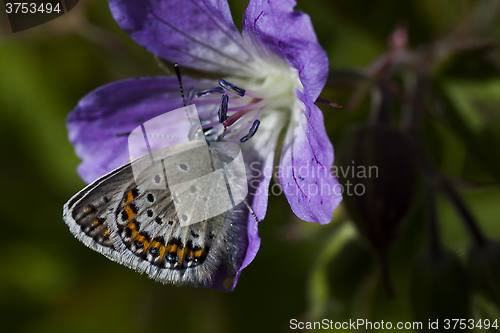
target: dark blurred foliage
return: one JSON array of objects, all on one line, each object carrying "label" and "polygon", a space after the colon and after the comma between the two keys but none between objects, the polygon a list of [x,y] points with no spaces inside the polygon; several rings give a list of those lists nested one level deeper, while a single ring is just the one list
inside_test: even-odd
[{"label": "dark blurred foliage", "polygon": [[[344,106],[341,110],[323,104],[326,128],[338,153],[336,165],[378,166],[380,178],[349,180],[365,185],[367,197],[347,197],[326,226],[299,221],[291,211],[284,197],[271,196],[267,217],[259,226],[263,244],[254,262],[244,270],[234,293],[158,284],[91,251],[73,238],[61,217],[63,203],[85,185],[74,172],[79,161],[66,137],[65,118],[81,97],[97,87],[120,79],[164,74],[149,53],[134,43],[114,22],[105,1],[81,1],[74,10],[50,23],[12,35],[4,14],[0,14],[0,95],[2,158],[0,170],[3,177],[0,258],[0,330],[12,332],[192,332],[221,332],[288,331],[290,319],[347,321],[351,319],[399,322],[437,318],[500,319],[499,181],[500,177],[500,49],[500,2],[496,0],[374,0],[298,1],[298,8],[310,14],[319,39],[330,57],[330,77],[321,97]],[[231,2],[236,23],[247,3],[235,0]]]}]

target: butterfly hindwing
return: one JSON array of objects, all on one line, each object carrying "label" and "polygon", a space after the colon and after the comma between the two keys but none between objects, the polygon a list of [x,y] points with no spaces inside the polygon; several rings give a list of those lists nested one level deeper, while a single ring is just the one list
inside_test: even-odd
[{"label": "butterfly hindwing", "polygon": [[[129,163],[100,178],[70,199],[64,207],[64,218],[74,235],[89,247],[107,256],[111,259],[140,272],[144,272],[156,280],[176,284],[210,285],[218,269],[223,266],[228,275],[234,275],[240,266],[245,253],[247,240],[246,236],[245,223],[237,223],[245,213],[242,209],[236,208],[198,223],[181,226],[166,179],[162,189],[150,185],[156,183],[169,161],[158,161],[145,168],[138,179],[134,179],[133,164]],[[187,155],[183,160],[186,165],[195,165],[194,161],[198,156]],[[192,210],[208,210],[207,207],[197,207],[193,205]],[[144,162],[145,156],[136,162]]]},{"label": "butterfly hindwing", "polygon": [[109,257],[114,252],[113,229],[113,220],[111,212],[113,212],[119,199],[115,194],[125,187],[127,181],[131,176],[130,164],[127,164],[103,176],[92,183],[79,192],[74,196],[64,205],[63,212],[63,218],[68,225],[72,233],[87,246]]}]

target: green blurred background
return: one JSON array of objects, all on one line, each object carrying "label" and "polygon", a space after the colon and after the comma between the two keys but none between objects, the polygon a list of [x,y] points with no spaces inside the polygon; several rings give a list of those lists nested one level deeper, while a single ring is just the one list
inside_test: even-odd
[{"label": "green blurred background", "polygon": [[[254,262],[244,271],[233,293],[159,284],[105,258],[74,239],[62,219],[62,205],[85,185],[74,171],[79,162],[67,137],[65,119],[80,98],[99,86],[122,79],[163,74],[150,54],[132,41],[115,23],[104,0],[81,0],[75,9],[52,22],[15,34],[11,33],[5,13],[0,14],[0,139],[2,146],[1,173],[4,181],[0,194],[2,204],[0,254],[0,330],[4,332],[221,332],[290,331],[290,319],[302,321],[328,319],[339,321],[362,318],[373,321],[413,321],[409,287],[415,262],[425,246],[425,217],[420,198],[402,225],[388,255],[389,269],[395,293],[394,297],[387,296],[374,256],[358,233],[342,205],[335,211],[332,223],[324,226],[300,221],[293,215],[284,196],[270,198],[268,213],[259,228],[262,246]],[[374,80],[358,82],[353,72],[371,68],[377,59],[387,57],[389,37],[397,26],[407,27],[409,50],[421,50],[452,35],[456,39],[473,40],[476,44],[434,61],[428,74],[446,98],[448,108],[444,111],[435,105],[426,105],[437,114],[424,120],[422,135],[429,153],[438,168],[460,184],[459,191],[477,219],[484,233],[493,239],[500,239],[500,192],[498,186],[500,171],[500,77],[498,73],[500,54],[494,47],[500,36],[499,0],[362,0],[310,1],[300,0],[297,7],[310,15],[320,41],[330,57],[331,79],[322,96],[343,105],[344,110],[322,106],[329,135],[336,148],[348,126],[365,122],[373,105],[369,92]],[[438,195],[438,214],[444,244],[464,261],[471,240],[459,216],[447,200]],[[470,318],[500,318],[499,310],[484,297],[473,292]],[[233,16],[238,23],[246,5],[245,1],[231,1]],[[419,66],[402,70],[411,76]],[[406,103],[398,101],[396,107],[404,108]],[[443,112],[451,112],[448,118],[441,118]]]}]

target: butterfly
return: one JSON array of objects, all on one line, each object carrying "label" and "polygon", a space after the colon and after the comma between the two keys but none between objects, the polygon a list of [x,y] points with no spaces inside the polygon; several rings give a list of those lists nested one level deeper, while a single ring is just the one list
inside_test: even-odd
[{"label": "butterfly", "polygon": [[153,128],[159,123],[172,123],[163,118],[181,110],[174,110],[150,120],[127,135],[140,134],[136,137],[129,137],[129,152],[133,145],[134,139],[143,135],[149,153],[106,174],[89,185],[72,197],[63,207],[63,218],[73,235],[87,246],[112,260],[123,264],[160,282],[181,285],[187,284],[231,290],[237,273],[243,262],[248,246],[247,223],[248,211],[258,223],[257,217],[246,200],[248,191],[246,170],[240,148],[233,143],[219,142],[202,130],[195,107],[186,105],[179,66],[174,64],[185,112],[189,127],[185,129],[189,141],[152,151],[144,127]]},{"label": "butterfly", "polygon": [[[232,285],[232,280],[243,262],[248,244],[246,228],[247,204],[240,204],[213,217],[213,198],[227,190],[227,182],[216,182],[206,176],[213,172],[218,163],[226,166],[226,175],[233,179],[243,177],[239,172],[227,167],[232,158],[219,149],[209,146],[208,150],[196,142],[190,141],[176,145],[173,149],[182,153],[167,156],[167,151],[173,151],[171,146],[159,151],[158,155],[167,157],[151,162],[149,154],[120,167],[101,177],[76,194],[63,207],[63,218],[76,238],[92,249],[115,261],[142,273],[157,281],[179,285],[187,284],[210,287],[215,283],[216,276],[227,275],[222,287],[229,289]],[[180,190],[192,195],[193,200],[184,206],[185,213],[180,213],[176,201],[177,196],[172,193],[171,179],[177,179],[177,183],[190,183],[185,180],[194,179],[196,184]],[[207,216],[199,223],[188,224],[182,223],[188,216]],[[202,155],[208,152],[212,161],[212,168],[207,168],[203,163]],[[143,168],[138,178],[133,172],[139,165]],[[202,196],[195,191],[205,189]],[[172,172],[177,173],[176,177],[172,177]]]}]

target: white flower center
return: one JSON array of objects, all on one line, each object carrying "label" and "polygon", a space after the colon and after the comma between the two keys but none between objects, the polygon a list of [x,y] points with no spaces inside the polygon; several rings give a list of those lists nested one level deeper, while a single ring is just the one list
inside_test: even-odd
[{"label": "white flower center", "polygon": [[260,66],[259,75],[248,79],[235,78],[233,83],[247,90],[249,95],[242,103],[253,97],[257,98],[262,102],[262,106],[270,110],[291,110],[295,102],[296,98],[294,88],[301,90],[303,89],[297,70],[284,63],[273,63],[265,62]]},{"label": "white flower center", "polygon": [[[262,61],[253,65],[258,69],[253,77],[229,77],[219,81],[220,86],[225,88],[224,93],[227,97],[222,97],[218,107],[217,120],[205,125],[204,128],[215,128],[217,124],[221,124],[220,129],[215,131],[219,136],[234,141],[238,139],[242,142],[247,141],[256,133],[261,121],[265,122],[266,118],[279,119],[286,121],[292,117],[292,111],[297,108],[298,100],[293,89],[303,90],[298,71],[282,61]],[[211,95],[211,98],[202,97],[196,101],[192,100],[195,104],[207,102],[216,103]],[[214,88],[212,93],[220,93],[221,88]],[[273,117],[268,117],[273,114]]]}]

